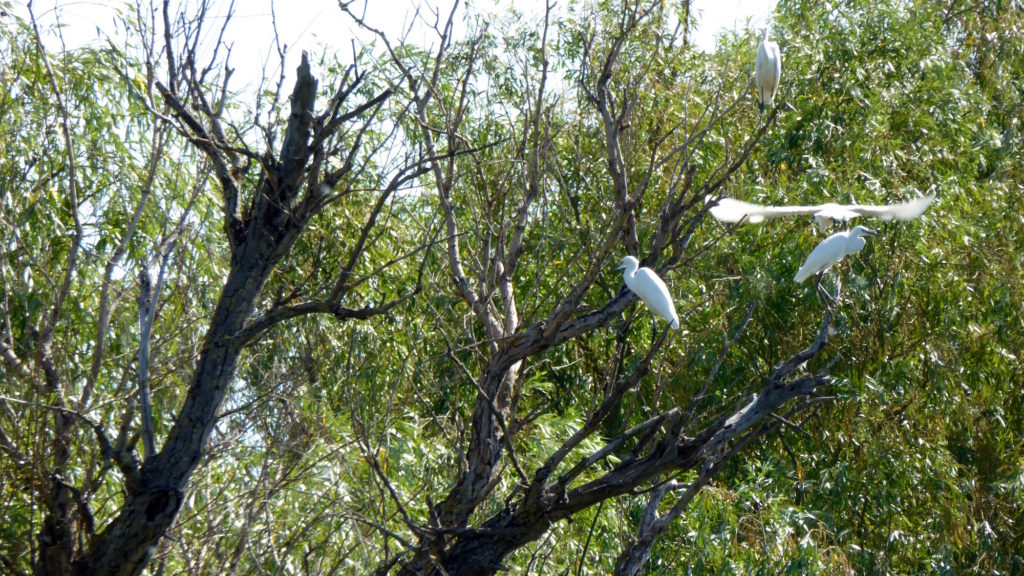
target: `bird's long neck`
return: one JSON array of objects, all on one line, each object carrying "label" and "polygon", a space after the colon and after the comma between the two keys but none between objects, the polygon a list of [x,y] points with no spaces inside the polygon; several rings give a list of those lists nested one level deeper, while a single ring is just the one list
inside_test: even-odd
[{"label": "bird's long neck", "polygon": [[851,242],[849,243],[850,247],[849,253],[856,253],[861,251],[866,245],[866,241],[860,234],[856,232],[851,232]]},{"label": "bird's long neck", "polygon": [[634,264],[627,264],[626,268],[623,271],[623,275],[624,281],[628,282],[634,278],[638,269],[638,265]]},{"label": "bird's long neck", "polygon": [[769,39],[769,30],[766,26],[763,31],[763,40],[766,41]]}]

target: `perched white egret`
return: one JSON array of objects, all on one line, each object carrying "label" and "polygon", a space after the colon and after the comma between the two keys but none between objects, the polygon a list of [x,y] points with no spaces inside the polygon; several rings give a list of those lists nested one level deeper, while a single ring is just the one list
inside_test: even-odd
[{"label": "perched white egret", "polygon": [[626,286],[640,298],[655,314],[669,321],[672,329],[679,329],[679,322],[672,299],[667,287],[660,277],[652,270],[646,267],[640,267],[638,270],[639,262],[634,256],[625,256],[615,269],[624,269],[623,278]]},{"label": "perched white egret", "polygon": [[868,205],[843,205],[832,203],[803,206],[767,206],[749,203],[729,198],[720,199],[717,206],[711,207],[711,214],[720,221],[727,223],[733,223],[744,221],[751,223],[759,223],[767,219],[808,214],[812,214],[823,232],[834,222],[845,222],[859,216],[876,217],[885,220],[909,220],[920,216],[929,206],[934,199],[934,195],[928,195],[904,203],[878,206]]},{"label": "perched white egret", "polygon": [[778,44],[768,39],[769,31],[767,27],[763,29],[763,38],[758,48],[755,63],[755,82],[758,92],[760,108],[763,113],[765,108],[773,105],[776,92],[780,82],[781,76],[782,59]]},{"label": "perched white egret", "polygon": [[856,226],[850,230],[837,233],[830,236],[813,249],[794,277],[794,281],[801,282],[812,275],[823,273],[832,266],[842,260],[845,256],[859,252],[865,247],[866,242],[862,236],[878,236],[875,232],[863,226]]}]

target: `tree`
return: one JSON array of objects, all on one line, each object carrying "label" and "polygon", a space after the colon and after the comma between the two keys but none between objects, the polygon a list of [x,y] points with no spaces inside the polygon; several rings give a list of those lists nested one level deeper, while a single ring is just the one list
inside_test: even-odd
[{"label": "tree", "polygon": [[[789,405],[794,398],[810,398],[830,380],[825,372],[801,374],[797,371],[824,347],[831,319],[827,314],[817,336],[807,348],[781,360],[751,400],[727,412],[701,404],[718,368],[714,368],[684,409],[677,398],[648,405],[623,418],[624,399],[639,389],[668,340],[663,330],[644,351],[633,352],[626,341],[633,321],[615,321],[636,297],[623,288],[609,298],[592,292],[601,273],[619,259],[619,241],[646,264],[657,264],[663,273],[692,263],[688,248],[714,197],[741,166],[771,124],[722,126],[746,100],[746,75],[729,76],[706,94],[695,115],[656,108],[656,101],[638,95],[667,93],[677,79],[653,70],[676,48],[670,24],[672,14],[657,3],[633,3],[603,11],[598,30],[577,29],[565,44],[577,53],[579,69],[569,72],[579,88],[579,106],[562,105],[549,92],[548,18],[541,33],[504,40],[527,53],[525,62],[488,62],[486,31],[457,47],[448,36],[453,16],[442,29],[436,53],[403,55],[380,35],[414,106],[419,140],[433,159],[431,173],[446,228],[448,273],[475,322],[473,367],[459,363],[476,393],[471,414],[457,425],[456,437],[466,438],[455,482],[434,505],[428,501],[427,522],[405,521],[416,538],[409,557],[395,556],[378,569],[383,572],[399,561],[402,573],[482,574],[496,571],[509,554],[543,535],[554,523],[611,498],[654,487],[646,522],[617,562],[620,573],[637,574],[649,554],[652,542],[730,456],[780,423],[767,417],[780,408],[791,418],[815,404],[812,399]],[[612,368],[592,380],[589,405],[579,426],[529,466],[519,461],[518,435],[531,423],[522,372],[542,366],[561,348],[614,325],[617,339],[594,337],[616,352],[596,355],[598,364]],[[571,162],[600,154],[611,200],[591,195],[597,206],[578,209],[594,218],[588,234],[553,234],[526,244],[536,229],[581,230],[581,222],[551,210],[562,181],[573,177]],[[487,71],[500,88],[486,96],[476,92],[477,70]],[[567,251],[576,261],[552,279],[548,267]],[[670,512],[658,517],[658,505],[670,489],[681,494]],[[492,108],[508,110],[512,125],[494,125],[485,115]],[[517,300],[534,286],[547,283],[522,315]],[[487,510],[500,485],[511,484],[500,496],[505,505]],[[463,235],[466,220],[487,224]],[[594,450],[577,451],[583,441],[597,440]],[[601,441],[614,416],[619,429]],[[391,484],[381,467],[373,467],[382,484]],[[517,71],[518,78],[503,78],[501,67]],[[645,139],[630,138],[634,121]],[[673,482],[684,473],[694,474],[686,483]],[[616,465],[604,465],[612,454],[621,458]],[[532,410],[551,410],[543,401]],[[572,141],[577,130],[587,142]],[[394,507],[406,508],[396,494]],[[650,224],[639,225],[641,213]]]},{"label": "tree", "polygon": [[[170,3],[135,10],[126,45],[48,53],[33,19],[4,31],[3,188],[0,270],[4,297],[0,429],[3,563],[10,572],[59,573],[222,572],[488,574],[502,569],[632,574],[673,570],[680,549],[693,570],[896,571],[1014,567],[1019,485],[1021,401],[1001,406],[1021,368],[1007,358],[1020,349],[1019,268],[1009,249],[1022,234],[997,201],[1018,176],[1012,152],[992,141],[1019,143],[1012,54],[1020,52],[1014,7],[780,4],[777,31],[787,64],[778,106],[761,117],[749,80],[756,35],[724,36],[717,54],[705,55],[686,45],[690,6],[638,1],[573,7],[559,20],[550,5],[539,22],[515,13],[499,24],[471,18],[465,40],[452,35],[461,7],[422,16],[437,36],[423,48],[384,36],[350,3],[340,7],[377,40],[348,57],[302,55],[294,87],[272,86],[251,99],[233,93],[223,51],[207,5],[176,15]],[[816,240],[798,226],[722,228],[706,216],[722,194],[807,202],[837,189],[867,203],[903,199],[931,185],[943,220],[968,206],[1005,234],[986,238],[989,269],[958,240],[965,230],[933,224],[885,226],[881,241],[830,274],[847,276],[834,316],[789,279]],[[612,268],[626,252],[659,271],[675,296],[683,329],[672,333],[626,290]],[[948,282],[984,295],[966,302],[936,277],[944,259],[958,263]],[[973,393],[959,393],[954,378],[996,375]],[[952,309],[989,337],[970,337]],[[986,426],[939,424],[951,416]]]},{"label": "tree", "polygon": [[[9,455],[28,467],[24,479],[46,511],[34,554],[36,573],[132,574],[141,571],[180,509],[189,477],[198,465],[237,367],[240,354],[281,322],[311,314],[329,315],[341,322],[384,314],[420,289],[374,303],[350,305],[368,278],[356,268],[376,239],[371,236],[392,195],[424,172],[423,156],[414,146],[383,162],[379,159],[395,141],[395,130],[388,130],[379,115],[393,91],[374,87],[355,63],[346,69],[318,112],[318,86],[304,54],[284,121],[277,120],[281,89],[276,90],[266,121],[258,116],[241,127],[226,116],[230,69],[216,67],[217,49],[209,66],[199,63],[206,15],[170,17],[170,3],[163,3],[163,35],[154,27],[159,10],[136,15],[142,62],[119,61],[115,51],[88,52],[54,66],[32,19],[32,47],[16,46],[30,55],[27,69],[6,98],[12,104],[23,87],[46,90],[53,107],[42,114],[59,138],[43,164],[33,158],[10,179],[29,185],[22,194],[10,194],[19,221],[6,245],[14,247],[14,278],[25,278],[28,285],[11,293],[29,297],[28,313],[7,314],[3,351],[7,366],[31,394],[28,400],[6,399],[11,425],[27,407],[50,445],[27,458],[20,444],[4,436]],[[182,405],[163,418],[161,444],[157,451],[150,392],[149,355],[158,300],[178,238],[189,225],[210,176],[216,183],[224,238],[223,287],[202,315],[209,319],[197,348],[184,361],[190,376],[182,390]],[[343,255],[324,262],[328,281],[273,294],[265,287],[318,213],[340,204],[365,201],[362,188],[374,190],[375,202],[355,234],[334,249]],[[126,290],[117,290],[114,272],[131,248],[139,280],[138,347],[111,366],[105,339],[114,328],[131,335],[130,315],[112,327],[112,317]],[[150,215],[149,195],[158,187],[173,185],[181,173],[163,174],[178,157],[167,149],[176,132],[201,156],[196,180],[188,195],[169,193],[162,214]],[[141,425],[136,431],[134,394],[120,393],[121,424],[117,436],[87,415],[96,387],[111,391],[115,374],[137,382]],[[53,190],[48,217],[61,216],[52,226],[71,230],[70,238],[57,235],[52,259],[37,266],[38,250],[28,235],[52,238],[43,224],[32,225],[34,199],[47,188]],[[93,534],[92,503],[116,464],[123,496],[99,533]],[[107,161],[144,161],[146,177],[124,208]],[[142,116],[141,128],[151,133],[151,145],[135,140],[130,126],[118,150],[117,113],[93,117],[75,109],[100,110],[108,97],[117,111]],[[122,72],[121,82],[113,82],[124,101],[96,91],[90,82],[103,65]],[[56,295],[47,301],[32,285],[32,274],[45,275]],[[253,151],[239,136],[258,128],[266,149]],[[91,309],[72,305],[72,297],[87,298],[97,289],[100,298]],[[117,155],[96,158],[111,130]],[[91,365],[83,384],[78,385],[83,361]],[[144,447],[141,458],[133,448],[140,436]],[[155,283],[147,267],[160,264]],[[93,339],[87,339],[84,328],[95,325]],[[399,259],[372,265],[385,269]],[[96,440],[83,447],[87,433]]]}]

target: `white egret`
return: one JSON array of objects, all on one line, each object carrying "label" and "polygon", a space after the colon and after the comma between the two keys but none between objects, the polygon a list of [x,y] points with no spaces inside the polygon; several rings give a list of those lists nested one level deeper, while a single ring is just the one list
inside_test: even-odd
[{"label": "white egret", "polygon": [[875,232],[863,226],[856,226],[850,230],[837,233],[830,236],[813,249],[794,277],[794,282],[801,282],[812,275],[823,273],[847,255],[854,254],[861,251],[867,243],[862,236],[878,236]]},{"label": "white egret", "polygon": [[831,223],[848,221],[859,216],[876,217],[885,220],[909,220],[920,216],[929,206],[934,199],[934,195],[928,195],[904,203],[880,206],[851,204],[843,205],[832,203],[803,206],[764,206],[727,198],[720,199],[717,206],[711,208],[711,214],[721,222],[732,223],[743,221],[751,223],[759,223],[767,219],[809,214],[813,214],[820,230],[825,231]]},{"label": "white egret", "polygon": [[773,105],[776,92],[780,82],[782,61],[781,55],[778,44],[768,39],[769,31],[767,27],[763,29],[763,38],[758,48],[755,63],[755,82],[758,92],[760,108],[763,113],[765,108]]},{"label": "white egret", "polygon": [[625,256],[616,268],[624,270],[623,275],[624,283],[633,292],[657,315],[669,321],[672,329],[679,329],[679,322],[672,299],[667,287],[660,277],[652,270],[646,267],[639,267],[639,261],[634,256]]}]

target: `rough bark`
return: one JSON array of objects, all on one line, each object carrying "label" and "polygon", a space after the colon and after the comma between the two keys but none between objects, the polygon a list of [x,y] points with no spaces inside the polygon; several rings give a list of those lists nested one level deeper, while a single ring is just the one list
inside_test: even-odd
[{"label": "rough bark", "polygon": [[308,144],[315,101],[316,84],[304,55],[292,97],[292,111],[276,169],[264,179],[245,233],[244,243],[240,246],[210,322],[186,399],[161,450],[143,463],[137,485],[127,495],[120,513],[98,537],[85,556],[74,563],[74,574],[127,576],[141,573],[156,545],[176,517],[190,476],[200,462],[204,446],[216,420],[217,412],[233,377],[243,345],[237,338],[250,319],[263,286],[278,263],[288,252],[305,225],[305,215],[294,213],[290,208],[299,191],[309,158]]},{"label": "rough bark", "polygon": [[[527,493],[540,493],[540,498],[522,497],[486,520],[477,528],[463,528],[447,531],[447,547],[432,549],[429,554],[419,554],[402,567],[400,574],[441,574],[471,576],[493,574],[503,569],[502,562],[510,553],[542,536],[552,524],[605,500],[628,494],[664,475],[675,475],[687,471],[697,471],[699,475],[693,494],[733,455],[773,427],[762,425],[775,411],[794,399],[810,395],[832,380],[827,374],[821,373],[793,377],[795,372],[822,351],[827,343],[832,316],[827,312],[817,337],[808,347],[786,359],[768,376],[759,392],[746,404],[733,413],[710,424],[692,438],[684,436],[679,417],[665,417],[658,437],[643,454],[631,454],[612,470],[597,478],[573,488],[566,488],[566,480],[577,468],[568,471],[554,482],[546,482],[548,476],[538,473],[539,491],[535,485]],[[620,557],[621,573],[635,573],[646,559],[654,540],[665,526],[686,507],[692,494],[675,511],[651,523],[656,529],[648,529]]]}]

